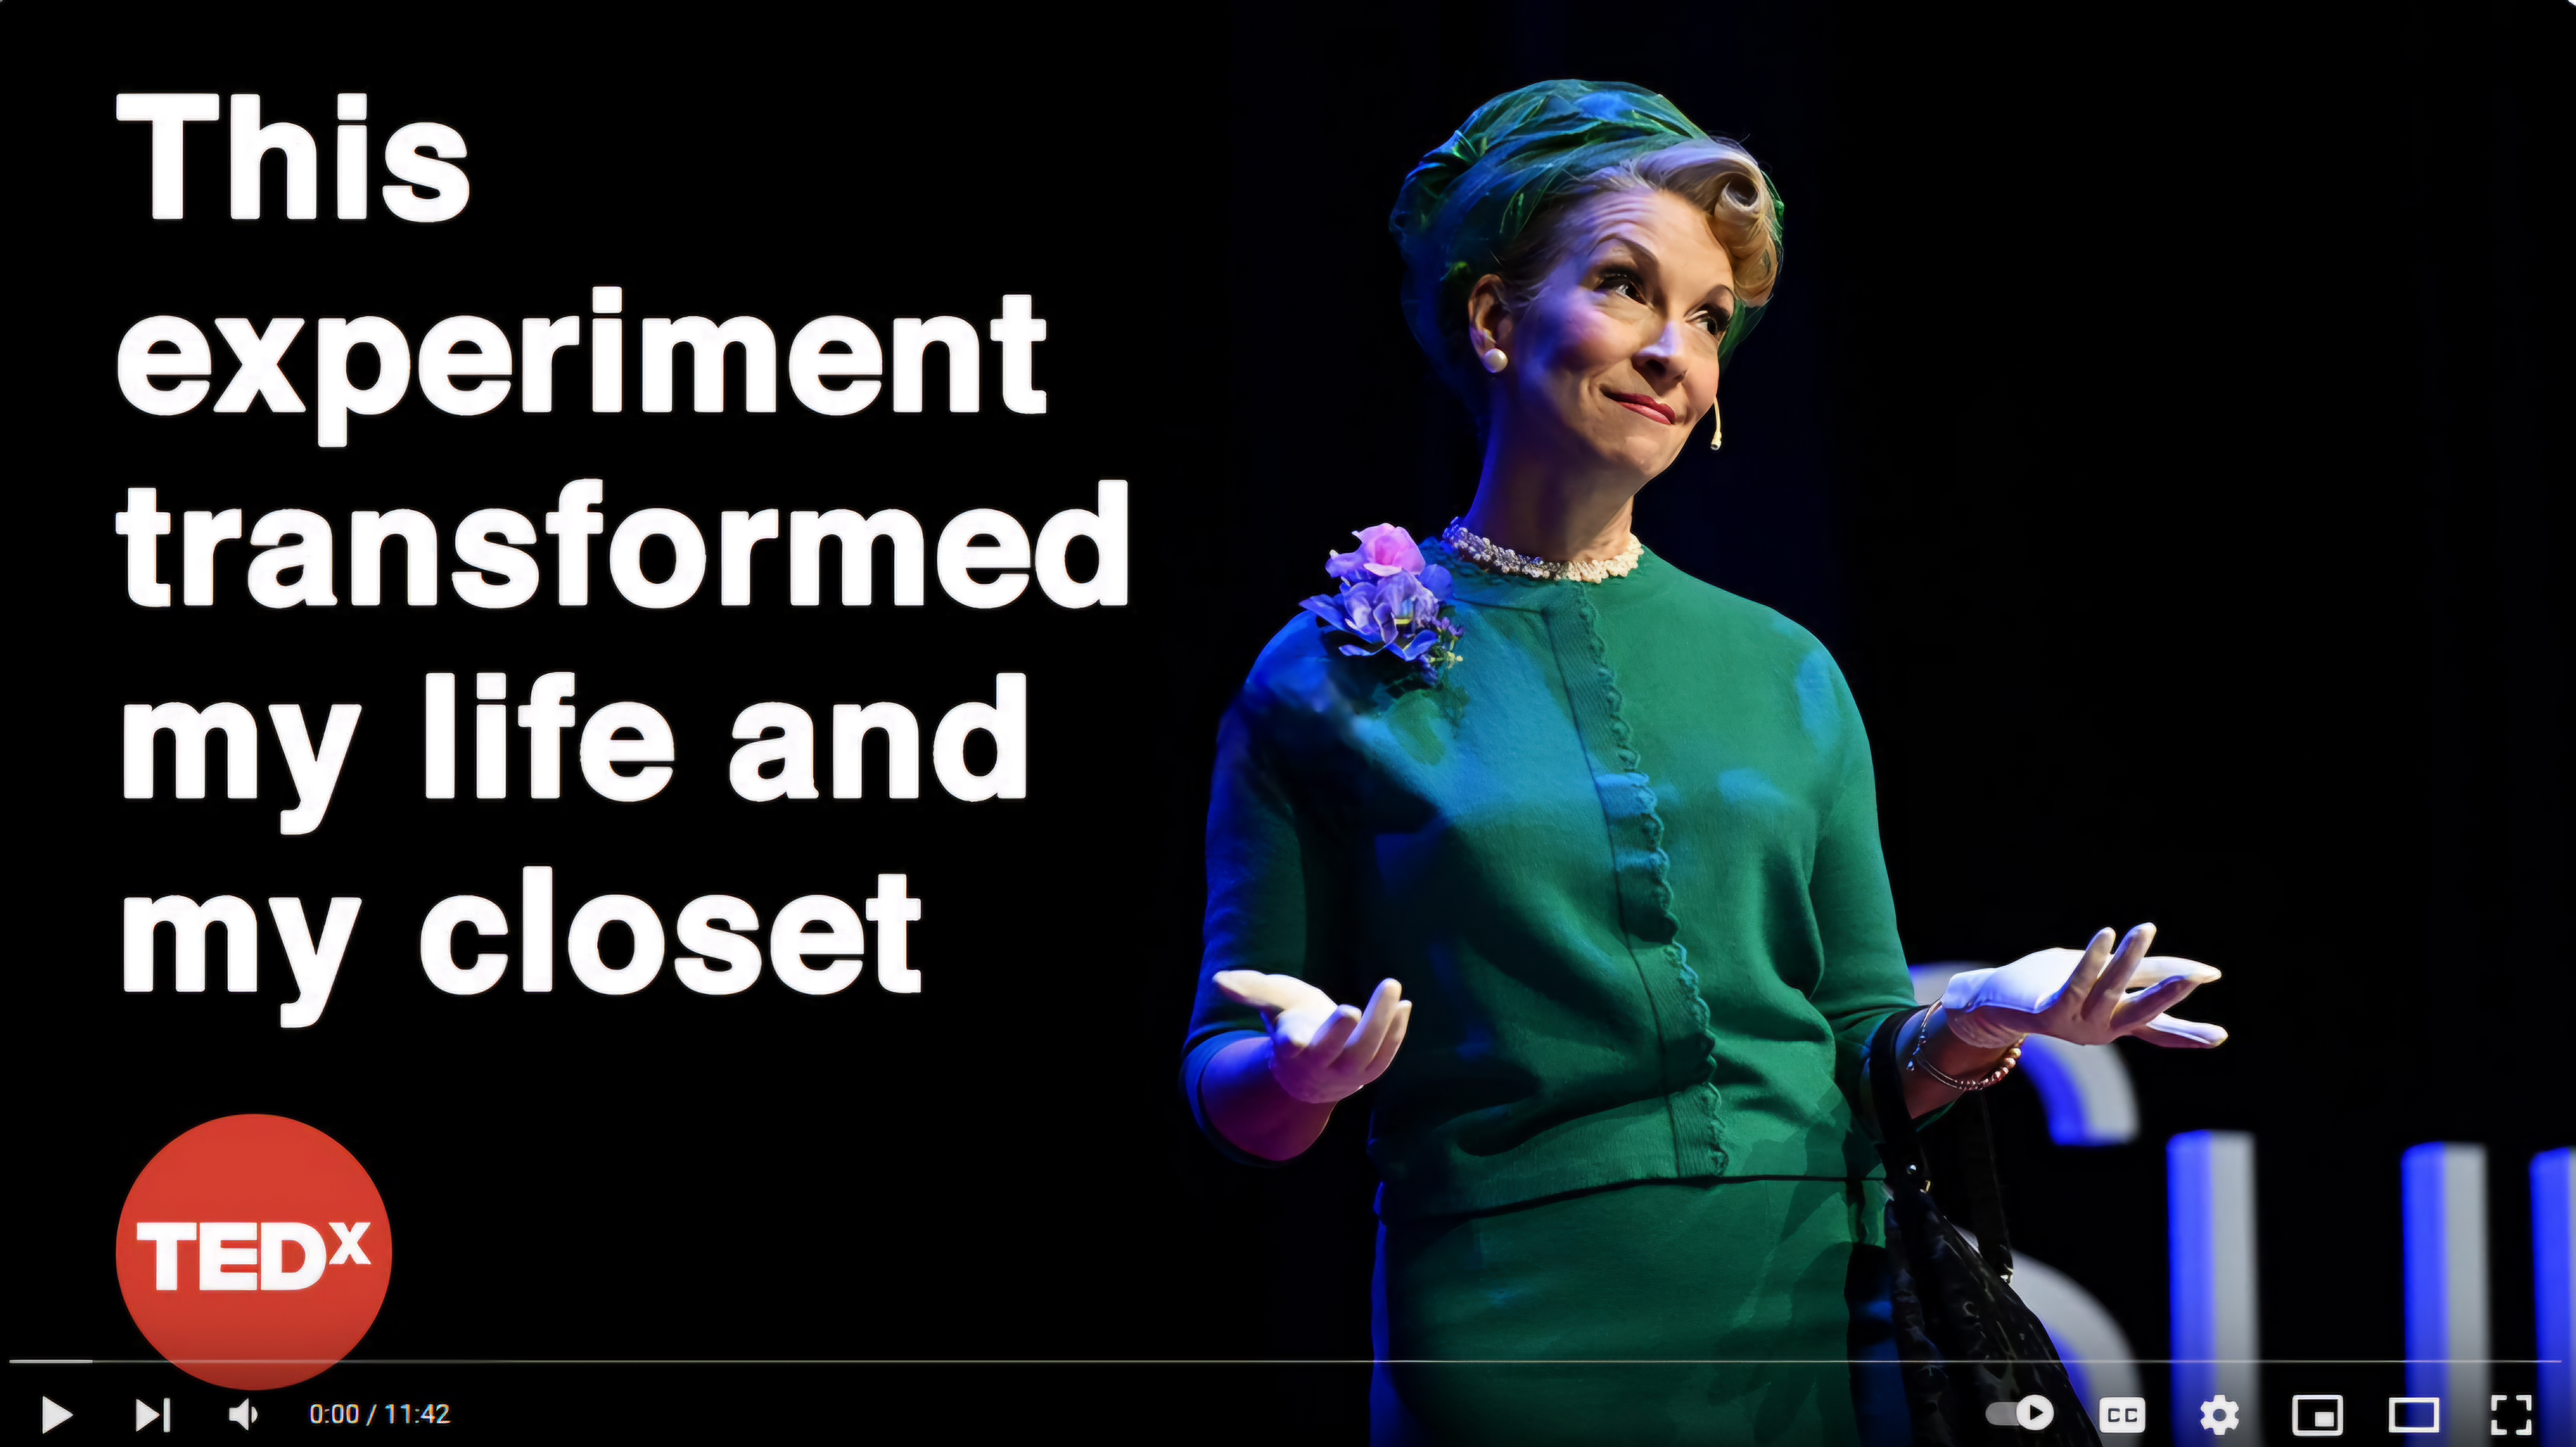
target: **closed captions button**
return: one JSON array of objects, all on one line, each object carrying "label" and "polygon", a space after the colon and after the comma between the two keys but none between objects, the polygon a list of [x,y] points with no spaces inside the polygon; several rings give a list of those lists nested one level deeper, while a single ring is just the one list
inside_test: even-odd
[{"label": "closed captions button", "polygon": [[2146,1399],[2142,1397],[2104,1397],[2097,1403],[2097,1430],[2104,1435],[2129,1434],[2143,1434],[2146,1430]]}]

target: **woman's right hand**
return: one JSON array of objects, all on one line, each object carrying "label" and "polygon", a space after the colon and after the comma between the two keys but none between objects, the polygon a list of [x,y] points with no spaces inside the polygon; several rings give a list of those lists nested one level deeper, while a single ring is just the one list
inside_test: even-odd
[{"label": "woman's right hand", "polygon": [[1230,1000],[1259,1009],[1268,1033],[1268,1070],[1280,1089],[1298,1102],[1328,1106],[1360,1090],[1383,1074],[1402,1044],[1412,1003],[1402,999],[1400,985],[1393,978],[1380,982],[1364,1009],[1336,1004],[1326,993],[1295,977],[1242,969],[1215,973],[1212,980]]}]

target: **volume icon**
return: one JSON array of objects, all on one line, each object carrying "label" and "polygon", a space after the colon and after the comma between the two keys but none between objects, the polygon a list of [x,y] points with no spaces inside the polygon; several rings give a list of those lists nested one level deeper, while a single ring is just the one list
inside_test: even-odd
[{"label": "volume icon", "polygon": [[257,1419],[258,1414],[250,1399],[246,1397],[227,1413],[227,1418],[247,1431]]}]

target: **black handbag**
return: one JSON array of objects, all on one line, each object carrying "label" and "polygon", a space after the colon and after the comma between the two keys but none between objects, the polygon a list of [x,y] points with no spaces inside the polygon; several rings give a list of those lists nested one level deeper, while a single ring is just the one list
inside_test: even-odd
[{"label": "black handbag", "polygon": [[[1882,1135],[1878,1148],[1887,1170],[1886,1234],[1893,1324],[1915,1441],[1923,1447],[1962,1447],[2006,1441],[1996,1427],[2023,1427],[2008,1439],[2014,1443],[2099,1445],[2099,1438],[2042,1323],[2008,1286],[2014,1268],[1993,1165],[1991,1133],[1981,1092],[1953,1111],[1971,1227],[1978,1245],[1972,1246],[1935,1201],[1921,1143],[1903,1100],[1903,1071],[1895,1045],[1909,1014],[1898,1014],[1873,1034],[1868,1051],[1868,1073]],[[2046,1413],[2019,1407],[2032,1395],[2048,1401]]]}]

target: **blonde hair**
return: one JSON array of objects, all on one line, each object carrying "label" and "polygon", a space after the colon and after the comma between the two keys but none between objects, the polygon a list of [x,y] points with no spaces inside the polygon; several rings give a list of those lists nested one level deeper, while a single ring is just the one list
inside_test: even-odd
[{"label": "blonde hair", "polygon": [[1735,275],[1734,289],[1738,306],[1757,307],[1767,304],[1777,283],[1781,262],[1774,200],[1765,174],[1747,151],[1729,140],[1686,141],[1592,173],[1561,189],[1498,260],[1508,298],[1525,298],[1564,257],[1572,242],[1562,223],[1570,210],[1599,195],[1642,190],[1665,190],[1683,198],[1707,216],[1714,237],[1729,256]]}]

